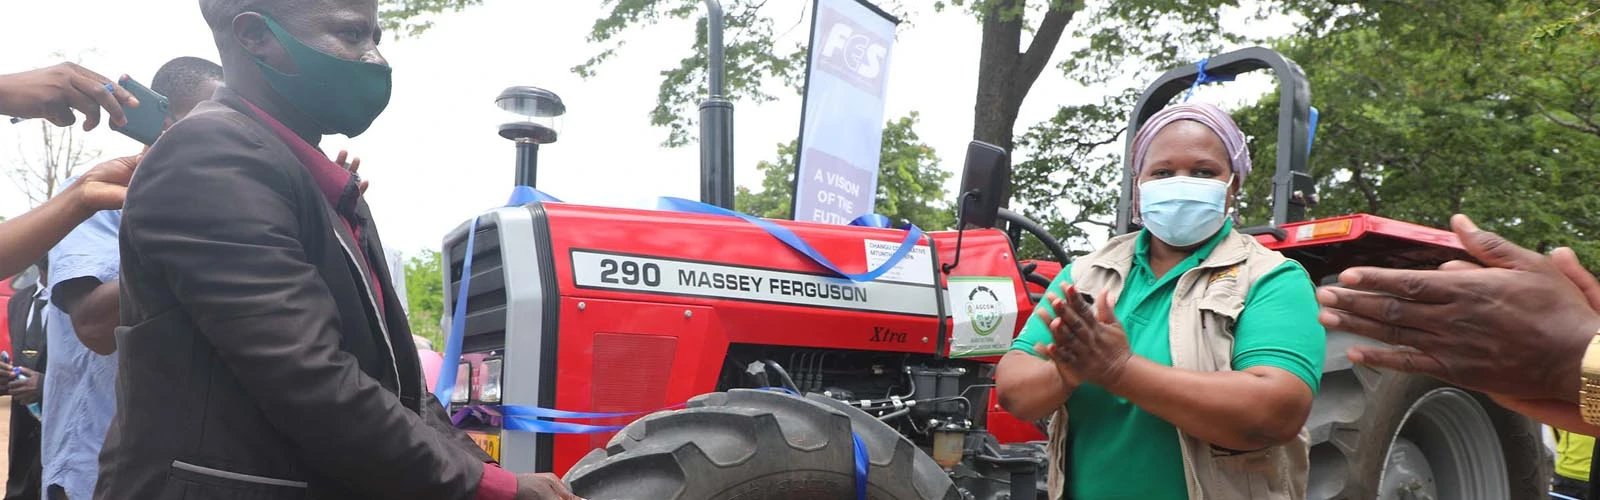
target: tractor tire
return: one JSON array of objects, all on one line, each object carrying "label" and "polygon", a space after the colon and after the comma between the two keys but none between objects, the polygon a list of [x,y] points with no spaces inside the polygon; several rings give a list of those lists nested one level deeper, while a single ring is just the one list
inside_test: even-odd
[{"label": "tractor tire", "polygon": [[[1307,427],[1312,439],[1309,499],[1367,500],[1418,499],[1497,499],[1530,500],[1547,498],[1552,460],[1541,439],[1537,422],[1500,407],[1484,395],[1455,387],[1430,377],[1353,367],[1345,359],[1342,366],[1328,366]],[[1329,363],[1343,356],[1350,339],[1338,343],[1334,337],[1350,335],[1330,331]]]},{"label": "tractor tire", "polygon": [[[866,448],[871,466],[869,470],[868,498],[934,500],[960,500],[962,496],[949,476],[934,460],[892,427],[859,409],[832,398],[812,393],[808,398],[846,414],[850,418],[853,428]],[[888,485],[898,490],[910,487],[915,491],[886,491],[879,484]]]},{"label": "tractor tire", "polygon": [[[734,390],[707,394],[692,398],[684,410],[653,413],[626,426],[604,448],[593,451],[571,469],[566,478],[574,493],[588,500],[768,500],[846,499],[855,497],[854,454],[851,416],[829,405],[776,392],[757,390]],[[865,425],[861,436],[873,463],[869,475],[868,498],[878,500],[942,500],[958,498],[948,476],[924,477],[915,463],[920,451],[884,444],[880,433]],[[923,495],[922,491],[939,492],[936,496]]]}]

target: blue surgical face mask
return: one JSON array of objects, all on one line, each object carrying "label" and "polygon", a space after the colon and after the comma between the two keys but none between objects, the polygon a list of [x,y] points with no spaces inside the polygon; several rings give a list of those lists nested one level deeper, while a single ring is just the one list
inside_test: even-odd
[{"label": "blue surgical face mask", "polygon": [[1176,176],[1170,178],[1148,181],[1139,185],[1140,214],[1144,226],[1157,238],[1170,245],[1181,248],[1195,245],[1215,235],[1225,222],[1225,202],[1229,182],[1224,181],[1183,176]]}]

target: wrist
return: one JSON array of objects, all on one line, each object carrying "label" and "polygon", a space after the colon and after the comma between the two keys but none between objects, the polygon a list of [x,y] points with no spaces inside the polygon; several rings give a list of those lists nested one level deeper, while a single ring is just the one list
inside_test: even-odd
[{"label": "wrist", "polygon": [[1600,319],[1586,326],[1583,332],[1573,335],[1569,345],[1564,348],[1562,358],[1556,361],[1556,387],[1560,399],[1582,405],[1583,401],[1582,393],[1585,379],[1600,383],[1600,370],[1596,369],[1599,364],[1592,357],[1600,356],[1600,346],[1592,345],[1600,334]]},{"label": "wrist", "polygon": [[1094,383],[1115,394],[1122,394],[1132,380],[1137,378],[1133,372],[1143,369],[1145,365],[1139,362],[1141,359],[1129,352],[1119,361],[1113,362],[1110,366]]},{"label": "wrist", "polygon": [[83,179],[77,181],[63,189],[57,197],[61,199],[65,202],[64,210],[76,221],[80,222],[86,220],[94,215],[98,211],[90,206],[84,196],[84,191],[82,185]]}]

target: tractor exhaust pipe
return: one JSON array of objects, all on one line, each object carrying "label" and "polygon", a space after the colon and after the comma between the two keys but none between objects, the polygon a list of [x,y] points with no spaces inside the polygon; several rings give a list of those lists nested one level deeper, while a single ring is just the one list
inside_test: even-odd
[{"label": "tractor exhaust pipe", "polygon": [[700,178],[701,202],[732,210],[734,205],[733,158],[733,104],[724,97],[724,14],[719,0],[704,0],[708,10],[708,72],[709,94],[707,99],[700,104],[700,121],[701,173]]}]

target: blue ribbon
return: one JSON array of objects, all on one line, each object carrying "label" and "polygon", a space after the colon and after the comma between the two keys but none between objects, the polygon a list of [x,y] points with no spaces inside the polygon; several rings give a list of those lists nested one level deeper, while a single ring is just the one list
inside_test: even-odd
[{"label": "blue ribbon", "polygon": [[906,236],[897,250],[884,262],[876,268],[860,274],[845,272],[790,230],[774,222],[712,205],[674,197],[661,197],[658,207],[663,210],[700,214],[736,217],[756,226],[814,262],[838,275],[856,282],[866,282],[874,280],[890,270],[906,256],[923,236],[922,230],[914,225],[908,226]]},{"label": "blue ribbon", "polygon": [[524,406],[502,406],[496,407],[506,418],[553,418],[576,419],[599,419],[637,416],[660,411],[680,408],[686,405],[682,403],[654,410],[629,412],[606,413],[580,412],[566,411]]},{"label": "blue ribbon", "polygon": [[1183,101],[1187,102],[1194,93],[1200,86],[1210,83],[1234,81],[1235,75],[1221,76],[1212,76],[1205,71],[1209,59],[1202,59],[1196,63],[1197,71],[1196,79],[1184,96]]},{"label": "blue ribbon", "polygon": [[1319,119],[1319,112],[1317,108],[1313,106],[1309,108],[1308,138],[1307,153],[1309,157],[1314,141]]},{"label": "blue ribbon", "polygon": [[[852,431],[854,462],[854,476],[858,500],[866,500],[870,461],[868,452],[859,434]],[[769,390],[783,392],[796,397],[801,397],[798,392],[782,387],[765,387],[761,390]]]},{"label": "blue ribbon", "polygon": [[509,207],[522,206],[536,201],[541,203],[554,202],[560,203],[562,201],[550,195],[526,185],[518,185],[514,189],[507,205]]},{"label": "blue ribbon", "polygon": [[472,275],[471,270],[475,247],[475,236],[480,217],[475,217],[471,223],[467,237],[460,284],[455,298],[450,331],[446,339],[446,347],[433,394],[448,411],[450,400],[450,396],[454,389],[460,362],[466,313],[467,296]]},{"label": "blue ribbon", "polygon": [[[450,332],[446,339],[446,346],[438,378],[433,392],[436,398],[448,410],[450,395],[456,383],[457,371],[460,361],[466,314],[467,297],[472,275],[471,271],[475,246],[475,237],[480,217],[475,217],[471,222],[467,238],[462,269],[461,280],[455,299]],[[515,187],[505,207],[519,207],[535,201],[542,202],[552,201],[559,202],[556,198],[528,186],[520,185]]]},{"label": "blue ribbon", "polygon": [[621,425],[609,426],[601,426],[548,421],[535,419],[515,418],[517,419],[504,419],[502,428],[506,430],[547,434],[592,434],[618,431],[626,426]]},{"label": "blue ribbon", "polygon": [[851,226],[882,228],[892,228],[892,223],[888,217],[879,214],[869,213],[861,216],[857,218],[850,223]]},{"label": "blue ribbon", "polygon": [[854,468],[857,498],[859,500],[863,500],[867,499],[868,472],[870,464],[867,451],[865,446],[859,434],[852,432],[855,459]]}]

